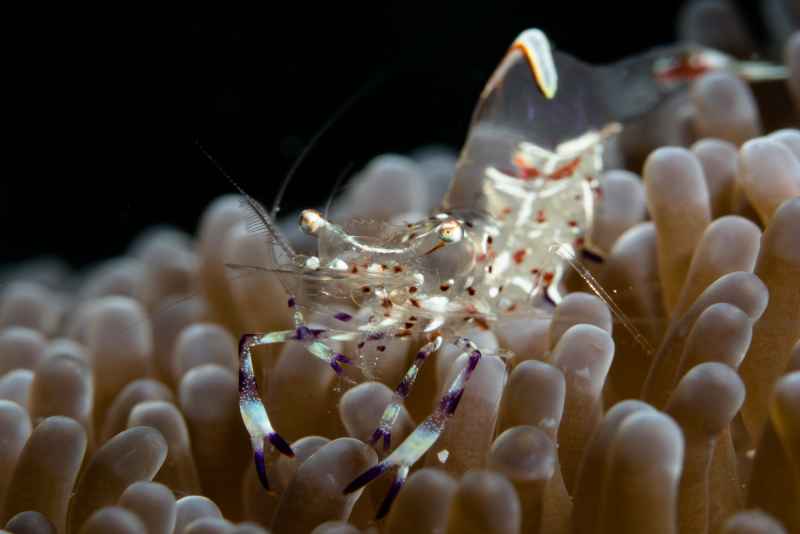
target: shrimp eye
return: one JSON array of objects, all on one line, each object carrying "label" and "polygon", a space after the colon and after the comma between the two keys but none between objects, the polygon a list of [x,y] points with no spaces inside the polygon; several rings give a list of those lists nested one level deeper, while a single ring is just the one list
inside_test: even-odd
[{"label": "shrimp eye", "polygon": [[311,209],[306,209],[301,212],[300,217],[300,227],[303,232],[314,236],[325,223],[325,220],[318,211]]},{"label": "shrimp eye", "polygon": [[463,236],[463,230],[460,222],[452,219],[441,223],[438,227],[437,231],[440,238],[444,243],[454,243],[460,241]]}]

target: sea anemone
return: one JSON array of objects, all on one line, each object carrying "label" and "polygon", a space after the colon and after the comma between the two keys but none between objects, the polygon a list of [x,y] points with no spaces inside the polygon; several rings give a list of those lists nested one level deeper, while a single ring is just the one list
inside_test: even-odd
[{"label": "sea anemone", "polygon": [[[270,492],[262,488],[238,409],[236,338],[242,333],[274,331],[291,325],[281,284],[271,274],[231,273],[228,264],[271,267],[273,261],[261,235],[248,232],[239,196],[220,197],[204,210],[196,237],[163,226],[144,233],[123,256],[76,275],[45,261],[8,271],[0,298],[0,520],[9,533],[255,534],[260,533],[577,533],[772,533],[800,531],[800,130],[780,129],[767,135],[775,110],[760,111],[750,87],[730,74],[710,72],[695,82],[679,105],[669,102],[622,135],[619,157],[629,168],[608,171],[600,178],[604,200],[597,214],[591,239],[609,252],[606,262],[586,266],[609,300],[603,300],[577,275],[565,281],[571,290],[550,319],[512,319],[473,333],[480,348],[508,350],[513,358],[484,357],[439,441],[409,478],[385,520],[374,519],[391,482],[385,480],[346,496],[341,490],[380,457],[367,443],[420,341],[409,338],[364,353],[361,371],[340,376],[293,344],[254,351],[256,370],[273,423],[292,444],[293,459],[270,451],[267,463]],[[376,157],[333,209],[350,217],[392,218],[381,198],[391,183],[404,213],[430,211],[456,161],[446,149]],[[392,429],[397,444],[426,416],[445,385],[468,362],[445,347],[433,356]],[[681,20],[684,35],[720,48],[749,47],[733,15],[718,2],[694,3]],[[800,32],[785,41],[789,94],[800,107]],[[711,13],[726,24],[727,32],[708,34],[696,29]]]}]

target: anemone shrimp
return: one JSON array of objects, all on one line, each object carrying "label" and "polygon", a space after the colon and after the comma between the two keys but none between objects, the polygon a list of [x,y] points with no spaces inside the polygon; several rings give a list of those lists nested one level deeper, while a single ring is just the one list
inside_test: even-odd
[{"label": "anemone shrimp", "polygon": [[[336,342],[356,342],[359,351],[373,343],[380,352],[395,339],[414,336],[424,342],[405,373],[370,440],[374,447],[381,441],[385,452],[391,450],[391,429],[422,368],[431,355],[448,343],[461,351],[464,365],[450,382],[433,413],[383,459],[343,488],[344,493],[353,493],[385,473],[395,471],[393,483],[377,514],[385,516],[413,467],[435,444],[460,402],[466,386],[482,358],[491,353],[464,334],[473,325],[484,327],[508,316],[550,316],[564,294],[564,280],[570,266],[576,269],[616,313],[614,304],[577,258],[602,262],[603,251],[592,242],[593,213],[602,193],[597,179],[603,168],[604,148],[625,123],[649,111],[684,82],[712,69],[728,69],[751,81],[786,77],[781,68],[760,63],[738,62],[711,50],[685,46],[660,49],[607,66],[591,67],[553,49],[543,32],[533,29],[520,34],[482,91],[450,188],[438,212],[429,217],[402,225],[382,225],[376,235],[368,237],[350,233],[312,208],[300,213],[300,229],[318,241],[317,255],[299,254],[277,227],[272,214],[240,189],[251,216],[250,231],[267,233],[274,258],[275,271],[285,287],[294,324],[290,330],[245,334],[240,338],[239,403],[241,415],[250,437],[259,479],[266,488],[265,443],[292,457],[292,448],[273,428],[260,394],[253,367],[253,347],[288,342],[301,343],[311,355],[327,363],[338,375],[358,360],[336,350]],[[337,327],[316,328],[306,318],[312,314],[329,318]],[[621,313],[616,315],[648,351],[643,338]]]}]

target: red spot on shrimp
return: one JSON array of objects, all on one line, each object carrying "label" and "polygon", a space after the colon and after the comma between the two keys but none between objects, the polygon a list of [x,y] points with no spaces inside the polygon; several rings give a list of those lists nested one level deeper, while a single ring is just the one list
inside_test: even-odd
[{"label": "red spot on shrimp", "polygon": [[474,321],[478,326],[480,329],[485,331],[489,330],[489,325],[485,319],[478,317],[474,317]]},{"label": "red spot on shrimp", "polygon": [[550,284],[552,281],[554,277],[554,273],[549,271],[546,271],[543,276],[543,280],[545,284]]},{"label": "red spot on shrimp", "polygon": [[440,285],[440,290],[444,292],[448,290],[449,290],[450,286],[449,284],[444,284]]},{"label": "red spot on shrimp", "polygon": [[569,220],[567,224],[571,227],[577,227],[577,221],[575,220]]},{"label": "red spot on shrimp", "polygon": [[526,180],[530,180],[538,177],[542,174],[537,168],[533,167],[526,167],[520,170],[520,178]]},{"label": "red spot on shrimp", "polygon": [[540,176],[541,172],[535,167],[527,164],[524,158],[520,155],[516,155],[513,161],[514,165],[519,169],[517,175],[522,179],[529,180]]},{"label": "red spot on shrimp", "polygon": [[686,53],[683,57],[676,58],[668,66],[658,68],[654,73],[657,80],[662,83],[666,83],[678,81],[686,81],[694,79],[700,76],[709,70],[709,65],[698,61],[696,57]]},{"label": "red spot on shrimp", "polygon": [[540,223],[544,223],[546,220],[544,210],[539,210],[537,211],[536,218],[536,222]]},{"label": "red spot on shrimp", "polygon": [[526,250],[524,249],[519,249],[513,253],[513,259],[515,263],[520,264],[523,262],[526,255]]},{"label": "red spot on shrimp", "polygon": [[565,178],[571,176],[575,171],[580,162],[581,157],[579,157],[557,169],[552,173],[549,176],[550,179],[557,180]]},{"label": "red spot on shrimp", "polygon": [[476,294],[476,290],[472,287],[471,286],[467,288],[467,290],[470,296],[474,296]]}]

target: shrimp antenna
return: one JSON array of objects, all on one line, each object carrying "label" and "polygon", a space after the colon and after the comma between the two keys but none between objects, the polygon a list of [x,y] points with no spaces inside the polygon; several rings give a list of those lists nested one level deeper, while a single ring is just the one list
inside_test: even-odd
[{"label": "shrimp antenna", "polygon": [[[260,225],[266,230],[289,258],[294,258],[296,254],[291,246],[277,227],[264,207],[248,194],[225,170],[221,165],[205,148],[197,139],[195,143],[203,154],[230,183],[237,191],[241,195]],[[248,228],[254,225],[248,224]]]},{"label": "shrimp antenna", "polygon": [[343,169],[339,174],[333,188],[332,192],[327,200],[323,215],[327,219],[334,199],[343,182],[349,174],[354,165],[355,161],[350,161]]},{"label": "shrimp antenna", "polygon": [[333,113],[318,131],[314,135],[291,166],[278,191],[272,207],[271,216],[276,219],[280,209],[280,203],[283,199],[289,184],[300,166],[306,159],[312,150],[317,144],[324,134],[336,123],[365,95],[385,80],[386,76],[385,74],[381,76],[377,76],[363,84],[361,88],[355,93],[337,109]]},{"label": "shrimp antenna", "polygon": [[581,263],[577,259],[574,252],[568,247],[558,243],[551,245],[549,250],[563,259],[580,275],[598,297],[605,302],[614,316],[619,320],[635,341],[644,351],[647,356],[651,356],[656,352],[650,344],[647,339],[636,327],[630,319],[615,302],[610,295],[594,277],[588,269]]}]

